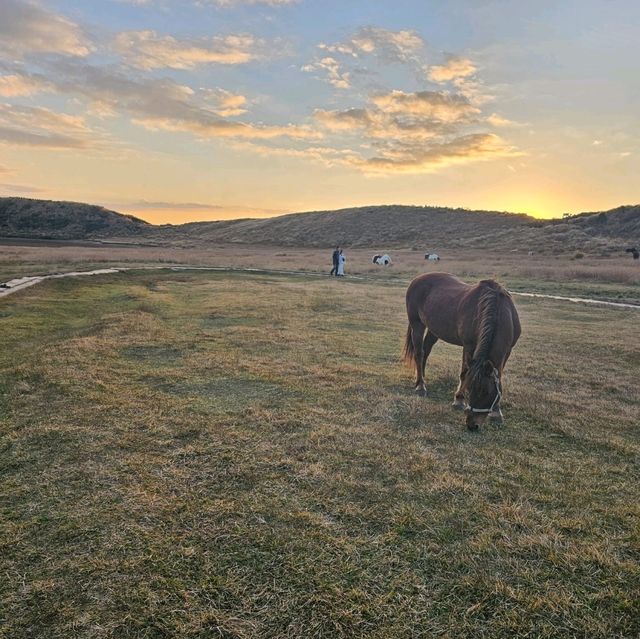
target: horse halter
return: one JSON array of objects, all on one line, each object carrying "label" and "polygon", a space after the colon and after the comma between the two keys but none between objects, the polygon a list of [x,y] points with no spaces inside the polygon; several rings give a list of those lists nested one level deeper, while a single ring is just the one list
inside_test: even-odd
[{"label": "horse halter", "polygon": [[472,413],[489,413],[493,412],[494,408],[501,398],[502,394],[501,389],[500,379],[498,370],[494,366],[492,374],[496,385],[496,396],[492,403],[490,408],[475,408],[468,405],[464,409]]}]

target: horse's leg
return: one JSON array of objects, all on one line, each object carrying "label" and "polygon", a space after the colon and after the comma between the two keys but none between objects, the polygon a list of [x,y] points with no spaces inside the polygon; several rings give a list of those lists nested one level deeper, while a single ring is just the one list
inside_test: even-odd
[{"label": "horse's leg", "polygon": [[426,387],[424,381],[423,364],[424,342],[424,334],[426,327],[419,321],[415,321],[410,323],[411,329],[411,336],[413,344],[414,360],[416,368],[416,375],[415,392],[421,396],[426,396]]},{"label": "horse's leg", "polygon": [[[500,425],[504,424],[504,416],[501,410],[500,403],[500,399],[495,404],[494,409],[489,415],[489,419],[493,422]],[[510,355],[510,350],[506,355],[504,360],[502,364],[499,368],[499,376],[501,389],[502,391],[502,374],[507,361]]]},{"label": "horse's leg", "polygon": [[464,385],[466,374],[470,365],[472,354],[472,348],[468,346],[463,346],[463,353],[459,384],[455,392],[452,406],[457,409],[461,410],[465,408],[464,393]]},{"label": "horse's leg", "polygon": [[[500,399],[495,404],[492,411],[488,414],[489,420],[499,425],[504,424],[504,417],[500,405]],[[500,385],[503,386],[501,381],[502,375],[500,372]]]},{"label": "horse's leg", "polygon": [[425,336],[423,344],[423,353],[421,367],[421,371],[423,379],[424,380],[426,366],[427,360],[430,354],[433,347],[438,340],[438,337],[434,335],[431,331],[427,330],[426,336]]}]

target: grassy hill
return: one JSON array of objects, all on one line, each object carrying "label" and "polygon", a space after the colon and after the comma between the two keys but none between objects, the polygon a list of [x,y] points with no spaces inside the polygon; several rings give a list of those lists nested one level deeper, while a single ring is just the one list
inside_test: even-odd
[{"label": "grassy hill", "polygon": [[456,243],[463,240],[487,241],[498,234],[521,228],[534,220],[525,215],[435,207],[401,206],[369,206],[348,209],[290,214],[274,218],[254,220],[240,220],[234,223],[221,224],[203,223],[187,225],[190,234],[217,241],[251,243],[272,243],[287,246],[309,246],[316,247],[340,244],[353,247],[366,247],[384,244],[390,246],[435,246]]},{"label": "grassy hill", "polygon": [[82,239],[119,237],[139,234],[151,226],[147,222],[129,215],[124,215],[98,206],[73,202],[42,200],[13,197],[0,198],[0,236],[51,239]]},{"label": "grassy hill", "polygon": [[411,247],[421,250],[438,250],[444,248],[485,248],[507,250],[528,250],[550,253],[584,250],[595,252],[617,251],[630,243],[640,243],[640,205],[624,206],[605,212],[586,213],[554,220],[538,220],[523,214],[421,206],[371,206],[338,210],[297,213],[265,219],[247,219],[154,226],[132,216],[124,215],[96,206],[66,202],[56,202],[18,198],[0,198],[0,236],[68,239],[125,238],[130,240],[160,244],[207,244],[228,243],[274,245],[297,247],[327,247],[337,244],[349,247],[373,247],[384,248]]}]

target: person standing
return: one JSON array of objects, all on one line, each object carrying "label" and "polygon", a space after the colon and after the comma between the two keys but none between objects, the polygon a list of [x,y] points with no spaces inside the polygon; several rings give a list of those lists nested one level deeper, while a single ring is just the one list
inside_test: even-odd
[{"label": "person standing", "polygon": [[344,255],[342,250],[340,250],[339,253],[338,264],[337,275],[342,277],[343,275],[344,277],[344,271],[346,259],[346,256]]},{"label": "person standing", "polygon": [[333,266],[331,270],[330,275],[334,276],[338,276],[339,259],[341,251],[339,246],[337,246],[333,252],[332,257]]}]

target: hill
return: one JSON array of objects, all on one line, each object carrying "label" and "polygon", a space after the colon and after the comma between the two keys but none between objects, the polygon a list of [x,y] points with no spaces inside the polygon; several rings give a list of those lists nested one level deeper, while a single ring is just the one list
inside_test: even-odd
[{"label": "hill", "polygon": [[111,211],[100,206],[73,202],[42,200],[13,197],[0,198],[0,236],[9,237],[22,237],[48,239],[82,239],[118,237],[138,235],[148,229],[151,225],[141,219]]},{"label": "hill", "polygon": [[338,210],[297,213],[263,219],[244,219],[156,226],[129,215],[124,215],[98,206],[69,202],[57,202],[19,198],[0,198],[0,236],[13,237],[68,239],[116,239],[139,243],[195,245],[232,243],[306,247],[327,247],[339,244],[346,247],[376,247],[380,248],[413,247],[419,250],[440,250],[444,248],[488,248],[494,250],[532,250],[545,253],[553,253],[583,250],[602,253],[616,251],[630,243],[640,243],[640,205],[619,207],[605,212],[591,212],[550,220],[541,220],[522,214],[422,206],[371,206]]},{"label": "hill", "polygon": [[354,247],[393,246],[438,246],[455,244],[460,240],[488,241],[498,235],[524,226],[535,221],[529,216],[497,212],[472,211],[439,207],[399,206],[369,206],[342,210],[296,213],[272,218],[253,220],[240,220],[233,223],[198,223],[186,225],[189,235],[194,235],[217,242],[264,243],[292,246],[326,247],[338,244]]},{"label": "hill", "polygon": [[177,240],[186,238],[212,243],[264,244],[303,247],[328,247],[338,244],[351,247],[376,247],[381,248],[414,247],[420,250],[439,250],[443,248],[484,248],[504,250],[525,249],[545,253],[553,253],[583,250],[602,253],[617,251],[629,242],[640,242],[640,206],[625,206],[606,212],[586,213],[554,220],[539,220],[526,215],[491,211],[476,211],[438,207],[400,206],[370,206],[343,210],[299,213],[264,219],[252,219],[218,222],[203,222],[156,228],[154,236]]}]

